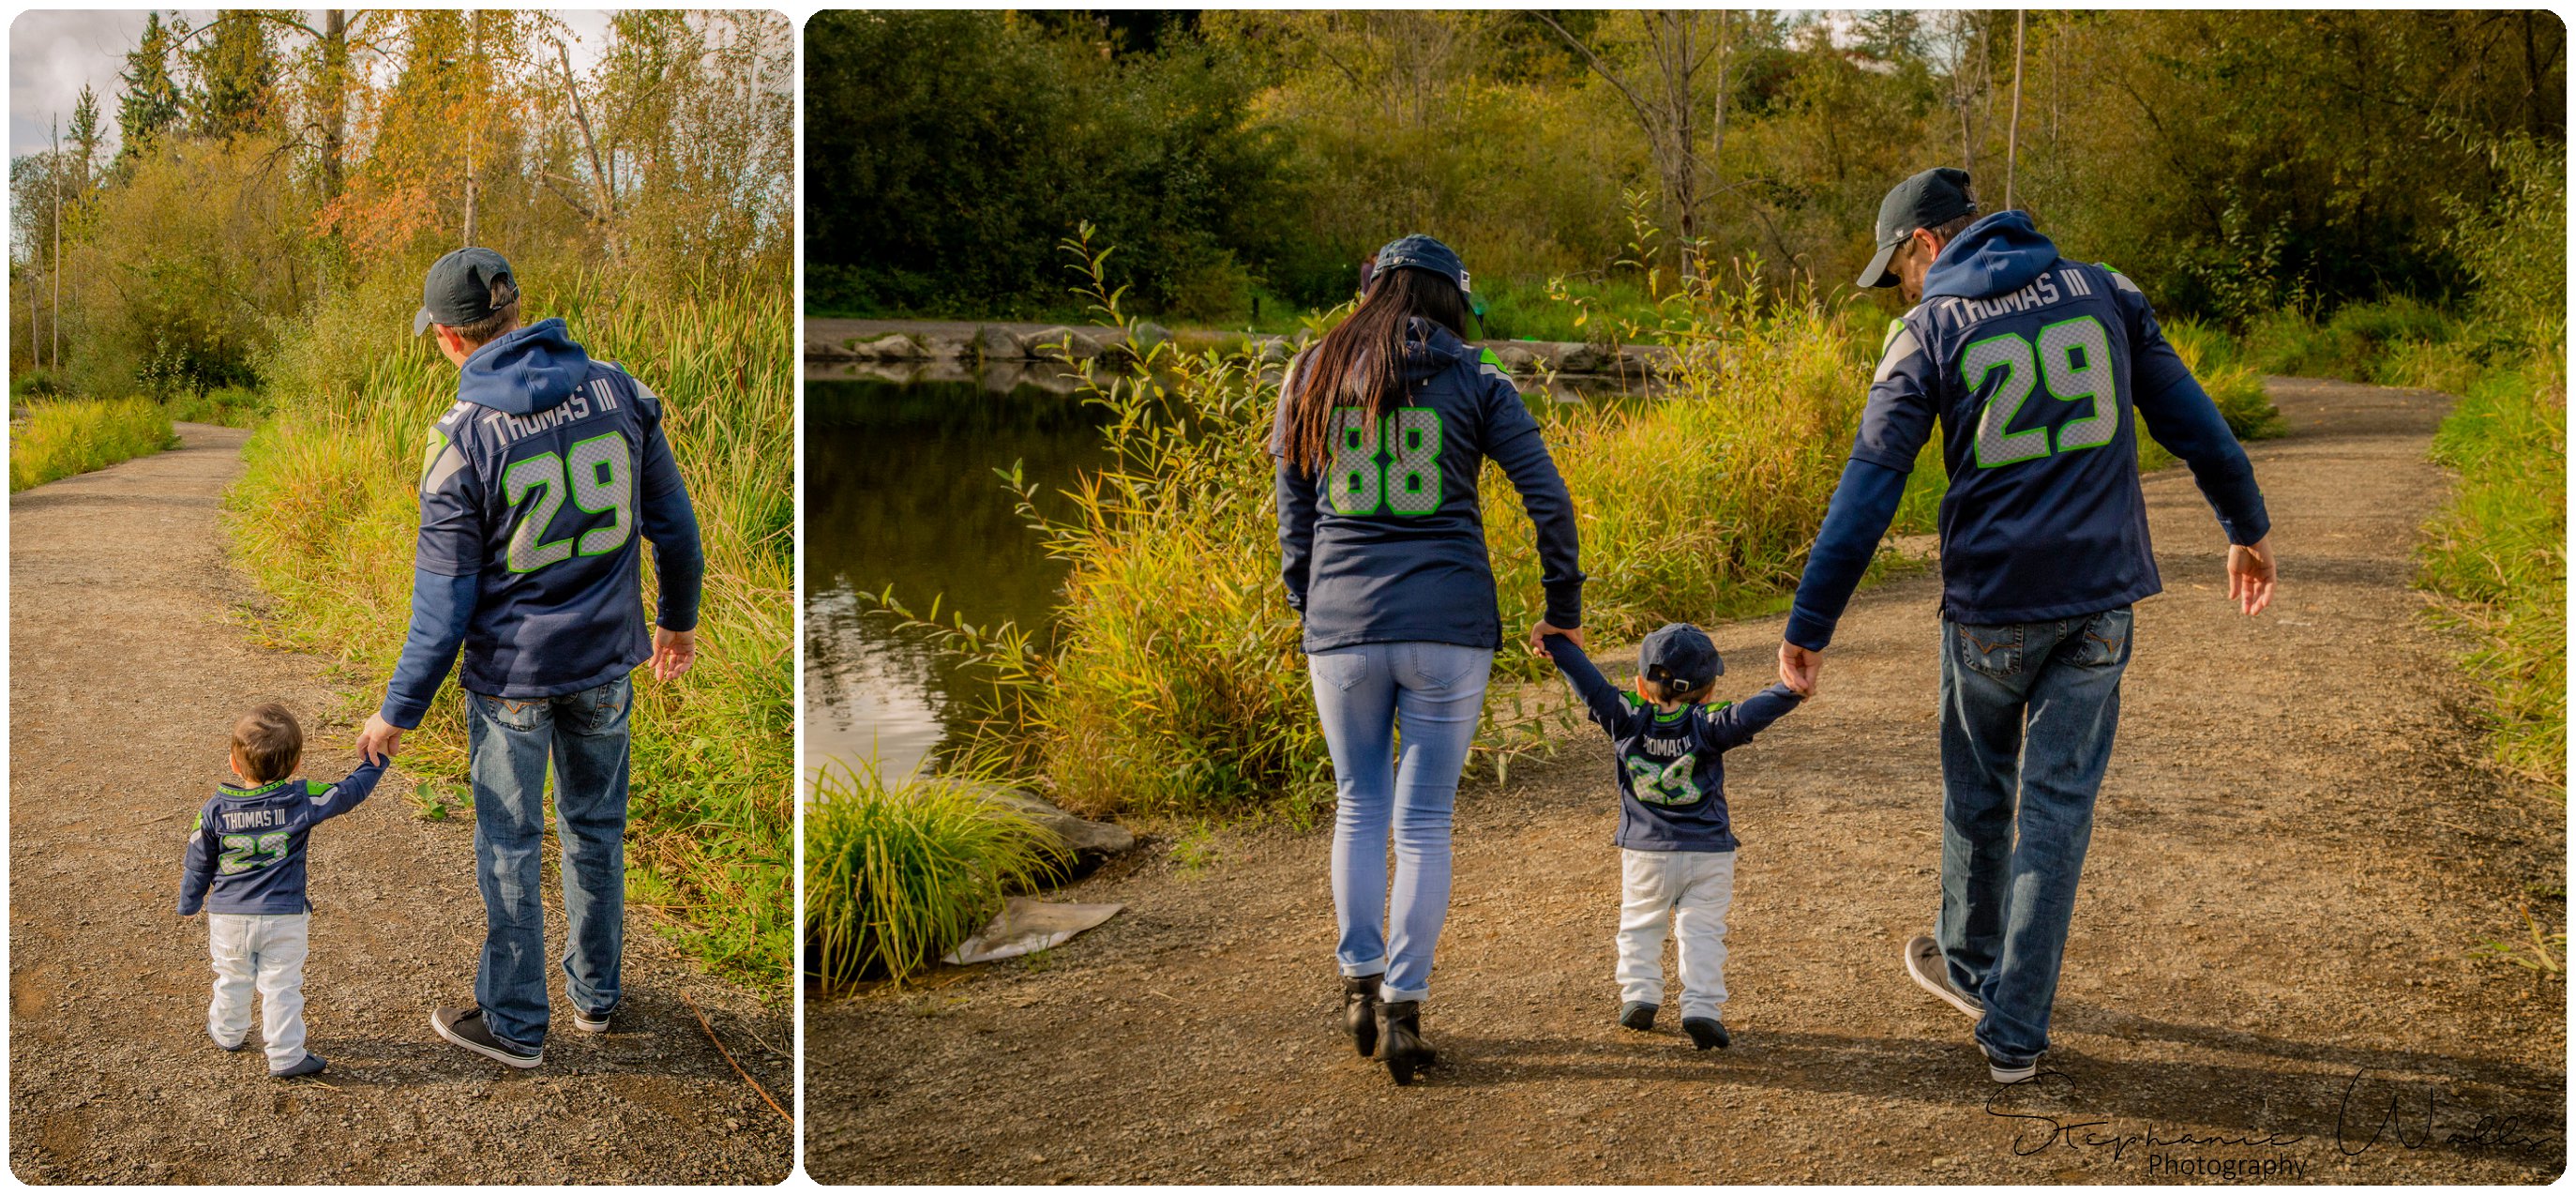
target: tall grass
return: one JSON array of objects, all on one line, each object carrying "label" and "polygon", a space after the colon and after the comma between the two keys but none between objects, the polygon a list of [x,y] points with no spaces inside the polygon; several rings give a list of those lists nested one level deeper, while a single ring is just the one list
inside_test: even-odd
[{"label": "tall grass", "polygon": [[[530,320],[559,315],[594,356],[618,361],[661,396],[667,431],[701,523],[707,563],[696,669],[675,684],[637,678],[633,735],[629,898],[667,914],[666,929],[712,970],[783,990],[792,945],[792,566],[794,346],[792,303],[783,284],[732,284],[681,297],[636,293],[605,277],[577,277],[530,292]],[[424,343],[409,340],[398,294],[325,310],[272,363],[277,411],[249,441],[247,473],[226,498],[238,557],[276,601],[271,633],[282,643],[337,658],[353,700],[372,706],[390,673],[405,635],[409,604],[420,439],[455,397],[456,370]],[[406,744],[405,765],[418,774],[451,778],[463,772],[463,711],[451,684]]]},{"label": "tall grass", "polygon": [[872,760],[853,767],[836,761],[817,776],[806,814],[805,845],[807,970],[827,989],[879,976],[901,982],[934,962],[985,923],[1012,890],[1030,888],[1065,859],[1057,839],[1022,813],[977,794],[973,777],[913,778],[889,785]]},{"label": "tall grass", "polygon": [[27,418],[12,427],[10,437],[10,492],[18,492],[44,483],[179,446],[169,413],[158,404],[142,397],[107,400],[40,399],[29,403]]}]

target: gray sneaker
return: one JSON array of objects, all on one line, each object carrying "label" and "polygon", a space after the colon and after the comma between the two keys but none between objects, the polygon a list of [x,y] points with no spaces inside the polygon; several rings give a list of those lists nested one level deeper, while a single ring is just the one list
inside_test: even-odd
[{"label": "gray sneaker", "polygon": [[1985,1011],[1981,1001],[1975,996],[1958,990],[1951,982],[1944,957],[1936,940],[1931,935],[1917,935],[1906,944],[1904,958],[1906,970],[1915,983],[1973,1020],[1982,1020]]},{"label": "gray sneaker", "polygon": [[575,1009],[571,1021],[572,1027],[581,1032],[593,1034],[603,1034],[609,1031],[612,1018],[616,1011],[616,1005],[595,1014]]},{"label": "gray sneaker", "polygon": [[2039,1059],[2035,1058],[2028,1062],[2016,1065],[2007,1065],[1996,1060],[1990,1051],[1980,1041],[1979,1048],[1988,1061],[1990,1077],[1997,1084],[2013,1084],[2033,1079]]},{"label": "gray sneaker", "polygon": [[537,1067],[542,1063],[542,1047],[531,1052],[493,1036],[484,1020],[482,1009],[477,1008],[437,1008],[430,1017],[434,1031],[443,1039],[461,1048],[515,1068],[526,1069]]},{"label": "gray sneaker", "polygon": [[286,1068],[270,1071],[270,1077],[280,1079],[309,1076],[322,1073],[327,1067],[326,1060],[321,1056],[308,1051],[298,1062]]}]

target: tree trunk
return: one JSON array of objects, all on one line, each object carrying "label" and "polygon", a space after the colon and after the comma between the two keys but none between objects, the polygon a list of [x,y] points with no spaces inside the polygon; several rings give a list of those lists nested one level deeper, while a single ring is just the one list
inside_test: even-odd
[{"label": "tree trunk", "polygon": [[320,46],[322,66],[323,114],[321,123],[323,196],[326,203],[339,197],[344,187],[347,94],[348,24],[347,10],[326,10],[324,31]]}]

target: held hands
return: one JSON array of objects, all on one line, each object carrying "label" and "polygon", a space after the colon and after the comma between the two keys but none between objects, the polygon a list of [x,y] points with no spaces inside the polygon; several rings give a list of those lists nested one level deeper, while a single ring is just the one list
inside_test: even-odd
[{"label": "held hands", "polygon": [[358,739],[358,748],[362,756],[369,764],[388,762],[398,751],[401,738],[405,731],[388,723],[379,712],[370,715]]},{"label": "held hands", "polygon": [[2230,545],[2226,566],[2229,600],[2237,602],[2245,615],[2253,617],[2269,607],[2274,597],[2277,574],[2275,558],[2270,548],[2267,535],[2252,546]]},{"label": "held hands", "polygon": [[1779,681],[1803,698],[1814,697],[1823,664],[1823,654],[1784,640],[1778,652]]},{"label": "held hands", "polygon": [[1563,635],[1579,648],[1587,647],[1583,630],[1579,628],[1572,629],[1558,628],[1543,619],[1532,626],[1526,643],[1533,654],[1546,658],[1552,658],[1544,643],[1544,638],[1549,635]]},{"label": "held hands", "polygon": [[694,642],[694,631],[673,631],[657,626],[653,632],[654,648],[651,664],[656,681],[667,682],[675,680],[687,673],[693,665],[696,653]]}]

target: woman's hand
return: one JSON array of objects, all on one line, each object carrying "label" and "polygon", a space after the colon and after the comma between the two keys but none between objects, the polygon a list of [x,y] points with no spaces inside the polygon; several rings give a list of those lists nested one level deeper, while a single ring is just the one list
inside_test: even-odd
[{"label": "woman's hand", "polygon": [[1563,635],[1578,647],[1587,647],[1583,630],[1579,628],[1569,629],[1559,628],[1542,619],[1533,626],[1528,637],[1528,645],[1533,654],[1552,659],[1543,641],[1547,635]]}]

